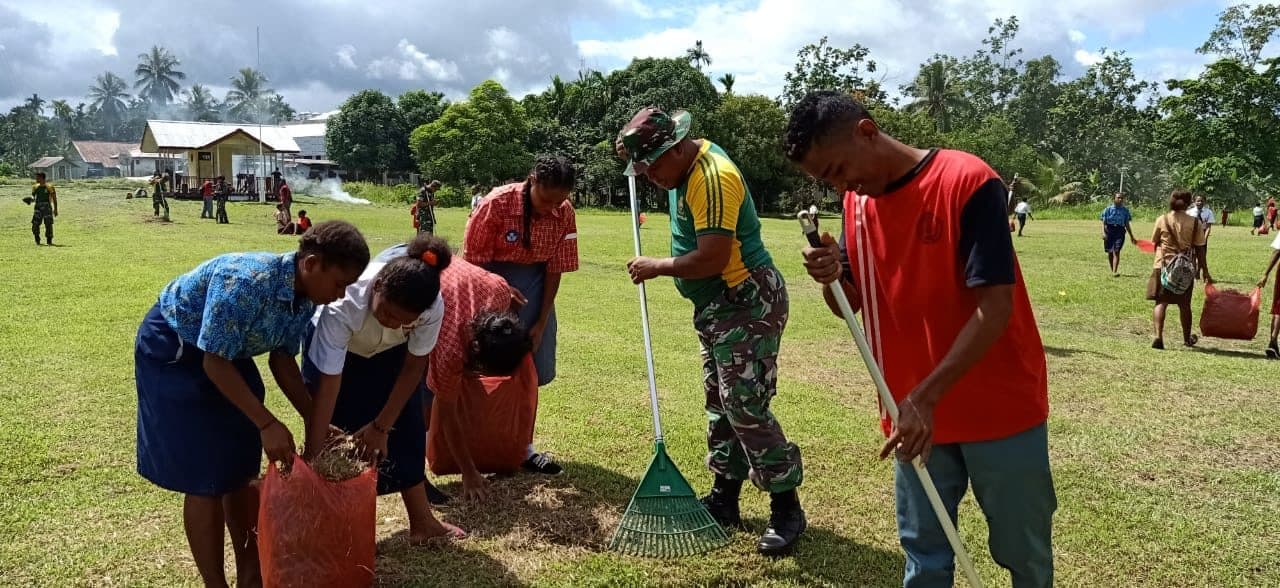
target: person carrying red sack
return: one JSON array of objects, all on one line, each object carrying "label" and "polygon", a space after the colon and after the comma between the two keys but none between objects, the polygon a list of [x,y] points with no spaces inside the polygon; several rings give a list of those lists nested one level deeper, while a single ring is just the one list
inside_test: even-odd
[{"label": "person carrying red sack", "polygon": [[[1277,280],[1273,296],[1273,301],[1271,309],[1272,320],[1271,321],[1269,342],[1265,352],[1268,359],[1280,359],[1280,348],[1277,344],[1277,339],[1280,334],[1280,280]],[[1258,288],[1265,288],[1271,274],[1280,260],[1280,235],[1276,236],[1271,245],[1273,252],[1266,271],[1258,283]]]}]

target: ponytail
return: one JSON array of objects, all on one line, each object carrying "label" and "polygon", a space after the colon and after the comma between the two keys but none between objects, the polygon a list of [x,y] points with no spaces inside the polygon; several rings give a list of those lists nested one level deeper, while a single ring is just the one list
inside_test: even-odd
[{"label": "ponytail", "polygon": [[440,274],[450,265],[452,254],[445,239],[422,233],[407,246],[407,255],[393,259],[379,271],[376,280],[385,299],[410,312],[420,313],[431,307],[438,297],[440,288]]}]

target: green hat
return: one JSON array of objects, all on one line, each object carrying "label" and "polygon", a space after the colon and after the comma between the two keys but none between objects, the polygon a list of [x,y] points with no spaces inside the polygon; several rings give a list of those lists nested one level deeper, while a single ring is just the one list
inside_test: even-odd
[{"label": "green hat", "polygon": [[641,174],[663,154],[686,137],[691,125],[691,115],[685,110],[676,110],[670,115],[655,107],[648,107],[639,111],[623,128],[618,134],[615,144],[616,151],[629,162],[625,174],[632,176]]}]

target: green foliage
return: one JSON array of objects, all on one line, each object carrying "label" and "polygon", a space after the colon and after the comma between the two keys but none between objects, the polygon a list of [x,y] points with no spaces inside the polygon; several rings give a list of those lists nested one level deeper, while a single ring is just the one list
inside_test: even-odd
[{"label": "green foliage", "polygon": [[778,208],[780,194],[793,186],[798,178],[793,167],[783,154],[780,143],[786,127],[786,116],[773,99],[761,95],[743,96],[730,95],[724,98],[707,125],[707,137],[723,147],[742,172],[759,208],[763,210],[774,210]]},{"label": "green foliage", "polygon": [[627,68],[613,72],[607,79],[614,100],[605,116],[601,139],[612,140],[625,123],[640,109],[652,105],[668,110],[685,109],[693,115],[693,134],[705,134],[704,125],[708,122],[707,118],[715,109],[720,101],[717,92],[708,78],[683,59],[634,59]]},{"label": "green foliage", "polygon": [[823,36],[818,43],[807,45],[798,51],[794,70],[784,75],[785,85],[780,101],[788,111],[809,92],[817,90],[839,90],[853,94],[866,103],[882,102],[885,96],[878,82],[863,77],[864,71],[869,74],[877,71],[876,61],[868,59],[870,50],[859,43],[843,50],[829,45],[828,37]]},{"label": "green foliage", "polygon": [[410,147],[423,174],[447,182],[492,185],[509,178],[525,175],[532,164],[532,157],[524,143],[531,130],[523,109],[498,82],[489,80],[472,89],[468,100],[450,105],[439,119],[414,130],[410,137]]},{"label": "green foliage", "polygon": [[16,168],[12,163],[0,161],[0,178],[7,178],[12,177],[16,175]]},{"label": "green foliage", "polygon": [[413,203],[416,197],[417,187],[411,184],[403,184],[389,185],[358,181],[342,183],[342,188],[354,197],[366,199],[375,204],[390,205],[408,205]]},{"label": "green foliage", "polygon": [[437,191],[435,195],[438,207],[468,207],[470,204],[470,192],[451,184],[445,184]]},{"label": "green foliage", "polygon": [[377,90],[364,90],[349,98],[328,122],[326,130],[326,150],[330,158],[349,170],[359,172],[362,177],[378,177],[382,172],[408,168],[407,147],[405,140],[407,132],[402,114],[390,97]]},{"label": "green foliage", "polygon": [[421,126],[432,122],[440,117],[448,106],[449,102],[441,92],[429,92],[425,90],[412,90],[404,93],[397,99],[397,106],[405,123],[406,132],[411,132]]},{"label": "green foliage", "polygon": [[1196,52],[1203,54],[1214,54],[1225,58],[1237,60],[1251,68],[1261,60],[1261,54],[1280,27],[1280,5],[1272,4],[1260,4],[1252,6],[1248,4],[1238,4],[1228,8],[1219,14],[1219,21],[1211,33],[1209,38]]}]

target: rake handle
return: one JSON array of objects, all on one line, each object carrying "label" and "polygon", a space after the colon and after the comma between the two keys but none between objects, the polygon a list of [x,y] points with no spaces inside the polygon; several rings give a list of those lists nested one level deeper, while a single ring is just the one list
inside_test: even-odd
[{"label": "rake handle", "polygon": [[[645,285],[642,281],[638,286],[644,347],[647,371],[648,383],[656,442],[661,443],[664,439],[660,417],[658,401],[650,326],[647,307],[647,298]],[[631,219],[635,257],[642,256],[640,230],[638,219],[638,205],[636,181],[635,176],[628,176]]]},{"label": "rake handle", "polygon": [[[837,281],[827,285],[836,302],[858,348],[860,354],[877,389],[881,404],[894,426],[898,423],[899,413],[896,402],[891,394],[863,332],[854,319],[855,314],[842,287]],[[962,543],[929,473],[918,456],[911,462],[935,514],[951,546],[970,585],[974,588],[982,588],[983,584],[977,574],[972,560]],[[800,212],[798,218],[810,246],[816,248],[824,247],[819,235],[816,211]]]}]

